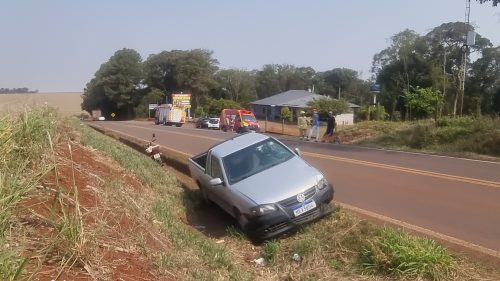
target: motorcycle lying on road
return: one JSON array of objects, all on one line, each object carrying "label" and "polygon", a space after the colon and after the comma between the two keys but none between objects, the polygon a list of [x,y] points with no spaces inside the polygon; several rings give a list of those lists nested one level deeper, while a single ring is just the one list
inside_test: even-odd
[{"label": "motorcycle lying on road", "polygon": [[156,141],[154,132],[150,141],[144,145],[146,153],[153,159],[163,166],[164,165],[162,157],[162,154],[160,150],[160,146],[153,143]]}]

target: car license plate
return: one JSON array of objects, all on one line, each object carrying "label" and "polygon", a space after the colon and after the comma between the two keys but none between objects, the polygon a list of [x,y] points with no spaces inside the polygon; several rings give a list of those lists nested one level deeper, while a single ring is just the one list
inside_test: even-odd
[{"label": "car license plate", "polygon": [[153,154],[155,155],[153,156],[155,160],[159,160],[161,157],[159,153],[155,153],[157,154]]},{"label": "car license plate", "polygon": [[300,207],[293,210],[294,214],[296,217],[313,209],[316,208],[316,204],[315,201],[311,201],[311,202],[305,204]]}]

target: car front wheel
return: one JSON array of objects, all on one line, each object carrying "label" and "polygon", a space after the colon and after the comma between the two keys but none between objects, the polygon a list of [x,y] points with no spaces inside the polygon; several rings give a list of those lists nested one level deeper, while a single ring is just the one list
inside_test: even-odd
[{"label": "car front wheel", "polygon": [[202,187],[199,185],[201,195],[203,203],[208,206],[210,206],[212,205],[212,201],[209,198],[207,193],[206,188]]},{"label": "car front wheel", "polygon": [[241,230],[246,231],[246,227],[248,223],[248,219],[242,214],[241,213],[238,209],[235,208],[234,211],[234,216],[237,222],[237,223]]}]

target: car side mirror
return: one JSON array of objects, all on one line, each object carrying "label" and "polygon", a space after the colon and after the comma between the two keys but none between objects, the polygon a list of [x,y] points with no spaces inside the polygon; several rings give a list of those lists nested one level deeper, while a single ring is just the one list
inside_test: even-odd
[{"label": "car side mirror", "polygon": [[220,185],[224,182],[219,178],[212,178],[214,179],[210,179],[209,183],[211,186],[215,186]]},{"label": "car side mirror", "polygon": [[296,154],[300,157],[302,157],[302,156],[301,152],[299,148],[295,148],[294,150]]}]

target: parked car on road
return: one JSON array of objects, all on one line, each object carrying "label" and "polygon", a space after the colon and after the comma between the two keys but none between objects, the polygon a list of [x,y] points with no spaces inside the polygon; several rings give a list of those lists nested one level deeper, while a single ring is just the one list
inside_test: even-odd
[{"label": "parked car on road", "polygon": [[209,118],[207,125],[207,128],[212,129],[220,129],[219,122],[219,118]]},{"label": "parked car on road", "polygon": [[191,158],[189,162],[190,173],[197,183],[204,201],[208,203],[215,203],[236,219],[238,224],[247,234],[251,238],[258,241],[266,240],[294,229],[301,224],[307,223],[324,216],[334,210],[329,204],[332,200],[334,193],[333,186],[329,184],[322,173],[312,166],[301,157],[298,149],[292,150],[275,138],[258,133],[244,133],[214,146],[207,151]]},{"label": "parked car on road", "polygon": [[208,128],[208,126],[209,118],[207,117],[203,118],[200,118],[196,121],[195,126],[197,128]]},{"label": "parked car on road", "polygon": [[200,118],[196,121],[195,126],[197,128],[204,128],[215,129],[219,129],[219,118],[214,118],[207,117],[203,118]]}]

